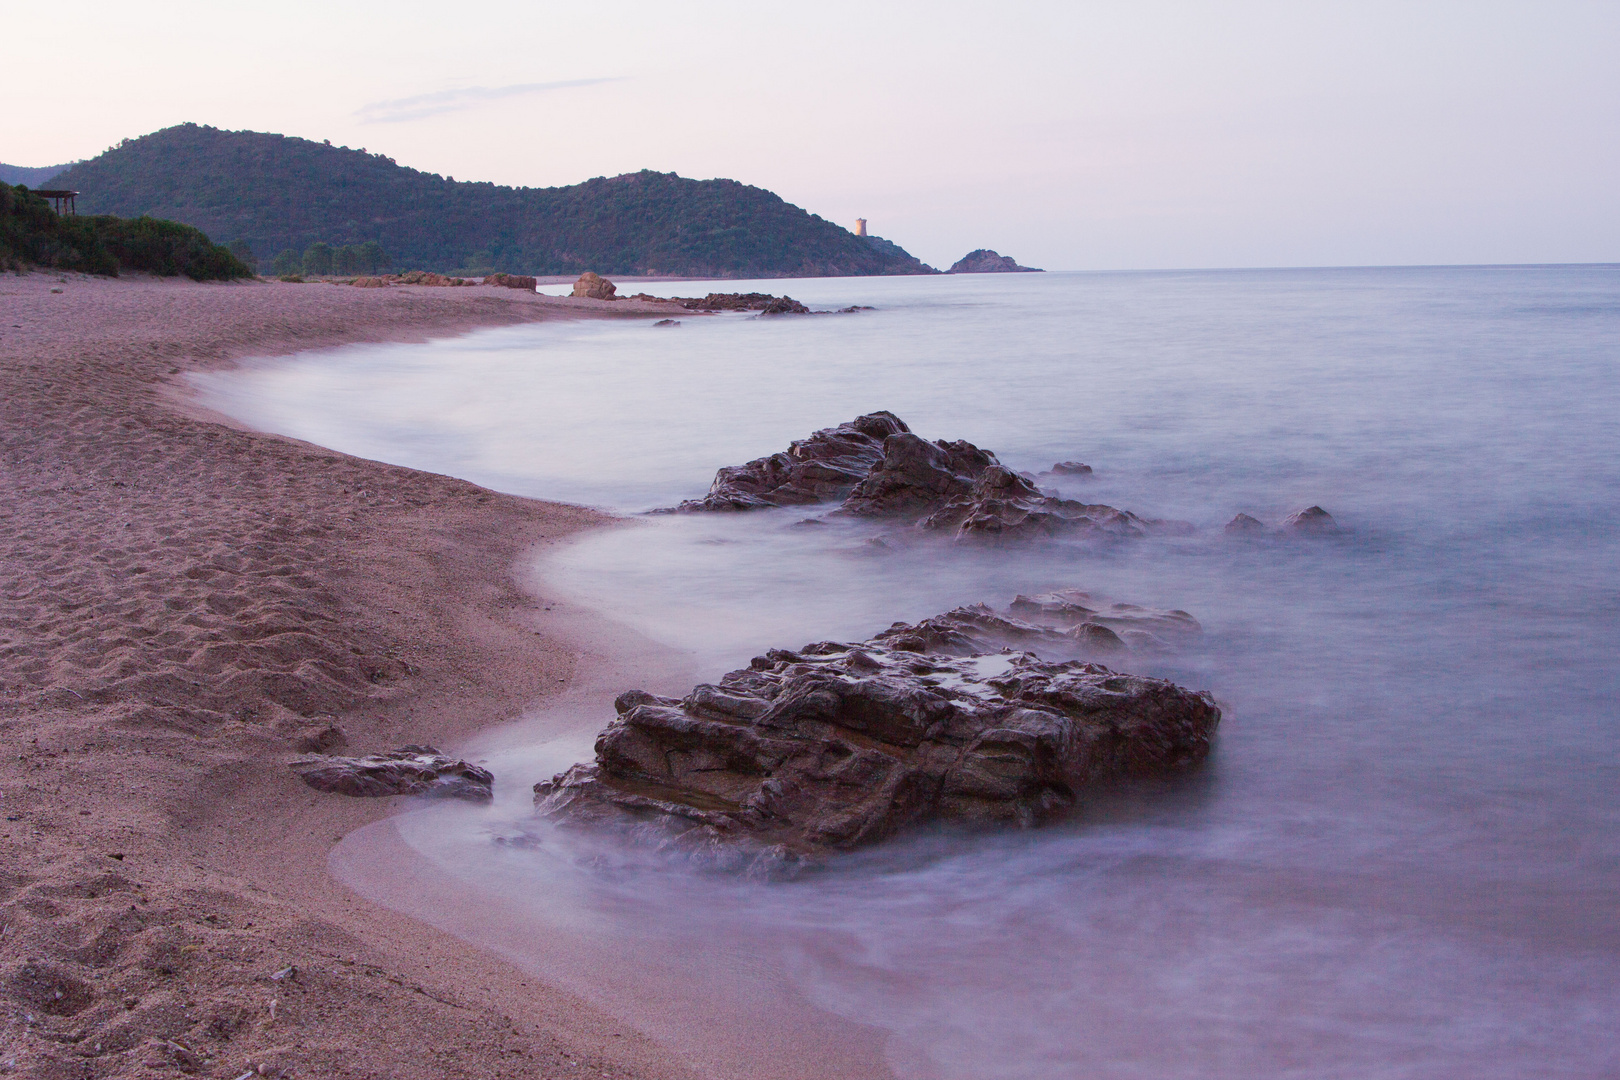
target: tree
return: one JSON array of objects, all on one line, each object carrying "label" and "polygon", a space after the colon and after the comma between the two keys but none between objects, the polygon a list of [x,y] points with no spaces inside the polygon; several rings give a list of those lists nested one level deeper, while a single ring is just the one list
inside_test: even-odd
[{"label": "tree", "polygon": [[357,254],[361,269],[367,274],[375,274],[382,270],[388,263],[387,257],[380,243],[373,240],[361,244],[357,249]]},{"label": "tree", "polygon": [[231,253],[250,270],[257,271],[258,261],[248,241],[239,239],[228,246]]},{"label": "tree", "polygon": [[330,275],[333,271],[333,261],[334,253],[331,246],[323,242],[316,242],[305,250],[302,261],[302,268],[304,273],[314,276],[321,276]]},{"label": "tree", "polygon": [[352,245],[345,245],[333,250],[332,267],[332,272],[339,275],[351,275],[357,272],[358,268],[357,249]]},{"label": "tree", "polygon": [[302,267],[301,258],[295,250],[287,249],[275,256],[272,265],[272,272],[278,276],[286,276],[299,273]]}]

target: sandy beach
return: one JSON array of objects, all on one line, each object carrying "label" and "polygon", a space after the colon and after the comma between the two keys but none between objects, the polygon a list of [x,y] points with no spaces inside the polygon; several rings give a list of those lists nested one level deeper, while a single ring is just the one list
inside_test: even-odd
[{"label": "sandy beach", "polygon": [[0,1074],[55,1079],[149,1075],[347,1077],[691,1076],[671,1052],[595,1008],[445,934],[358,898],[328,875],[327,855],[338,839],[393,812],[393,802],[317,794],[295,778],[286,763],[312,747],[388,748],[412,741],[447,746],[565,691],[580,655],[537,598],[519,588],[512,572],[523,553],[606,521],[594,511],[500,495],[465,482],[363,460],[231,424],[187,403],[182,375],[237,360],[359,341],[420,340],[487,326],[582,314],[648,315],[635,305],[556,300],[499,288],[355,288],[269,283],[206,285],[155,279],[102,280],[40,273],[0,277],[0,389],[4,409],[0,523],[0,826]]}]

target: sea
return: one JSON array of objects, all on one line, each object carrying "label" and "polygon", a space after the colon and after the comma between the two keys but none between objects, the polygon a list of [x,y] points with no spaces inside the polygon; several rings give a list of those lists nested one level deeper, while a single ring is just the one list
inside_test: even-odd
[{"label": "sea", "polygon": [[[703,1020],[759,986],[874,1033],[889,1068],[905,1080],[1599,1078],[1620,1073],[1620,266],[1518,266],[1038,274],[651,284],[650,293],[785,292],[822,312],[812,316],[688,315],[671,327],[640,320],[555,321],[421,343],[355,346],[251,363],[196,379],[206,402],[251,424],[361,456],[459,476],[505,492],[603,507],[629,520],[548,549],[525,568],[537,591],[593,628],[611,674],[480,746],[502,793],[493,808],[423,806],[389,820],[400,839],[471,892],[499,899],[505,952],[723,1075],[775,1075],[763,1062],[704,1060]],[[1194,614],[1204,633],[1174,650],[1114,664],[1212,693],[1224,712],[1213,755],[1193,776],[1099,794],[1069,821],[1031,830],[922,829],[790,881],[754,881],[697,871],[558,832],[532,819],[529,786],[589,754],[616,692],[637,686],[676,694],[773,648],[866,637],[898,621],[1056,588]],[[1033,474],[1076,460],[1094,472],[1039,480],[1054,492],[1192,526],[1132,542],[878,543],[894,526],[824,518],[826,506],[713,516],[645,513],[705,493],[717,469],[785,448],[792,439],[882,408],[928,438],[966,439]],[[590,959],[628,948],[691,1005],[662,1018],[631,978],[606,986]],[[1242,539],[1223,528],[1239,512],[1271,524],[1318,504],[1342,526],[1333,537]]]}]

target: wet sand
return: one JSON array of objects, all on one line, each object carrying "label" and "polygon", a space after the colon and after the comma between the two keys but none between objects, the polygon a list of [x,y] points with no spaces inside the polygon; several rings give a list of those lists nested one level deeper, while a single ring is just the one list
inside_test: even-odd
[{"label": "wet sand", "polygon": [[305,748],[339,739],[358,752],[417,742],[454,750],[481,730],[516,719],[565,693],[589,660],[545,601],[513,576],[530,551],[610,521],[591,510],[500,495],[457,480],[367,461],[234,425],[187,402],[181,376],[241,359],[361,341],[413,340],[550,317],[663,314],[657,306],[553,299],[497,288],[357,288],[271,283],[200,285],[181,281],[0,276],[0,883],[0,1073],[45,1079],[179,1074],[237,1078],[249,1069],[294,1077],[696,1077],[687,1056],[509,962],[353,893],[328,874],[328,854],[341,838],[391,815],[394,802],[323,795],[304,787],[285,766]]}]

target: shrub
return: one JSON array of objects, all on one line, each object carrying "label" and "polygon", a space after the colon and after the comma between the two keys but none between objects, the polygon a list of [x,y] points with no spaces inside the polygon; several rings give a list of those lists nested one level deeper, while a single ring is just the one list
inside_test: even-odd
[{"label": "shrub", "polygon": [[43,199],[24,188],[0,185],[0,263],[14,266],[31,265],[114,276],[122,269],[146,271],[165,276],[185,275],[195,280],[227,280],[252,276],[252,272],[228,250],[211,242],[200,230],[173,222],[143,217],[129,220],[108,216],[59,216]]}]

